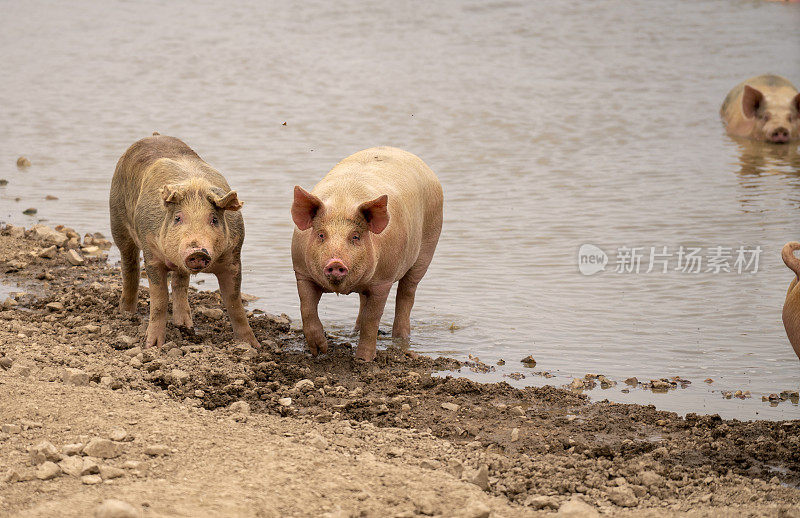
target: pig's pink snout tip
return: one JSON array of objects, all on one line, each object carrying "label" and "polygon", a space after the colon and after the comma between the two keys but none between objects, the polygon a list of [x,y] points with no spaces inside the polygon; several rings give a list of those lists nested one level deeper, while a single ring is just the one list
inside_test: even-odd
[{"label": "pig's pink snout tip", "polygon": [[207,267],[211,262],[211,258],[207,251],[204,249],[192,253],[186,257],[185,262],[186,267],[191,270],[198,271],[203,269]]},{"label": "pig's pink snout tip", "polygon": [[772,132],[770,136],[770,141],[777,143],[783,143],[788,142],[789,138],[789,133],[788,129],[781,127]]},{"label": "pig's pink snout tip", "polygon": [[339,260],[334,259],[327,263],[324,269],[324,273],[327,278],[332,282],[337,283],[344,279],[348,272],[348,268]]}]

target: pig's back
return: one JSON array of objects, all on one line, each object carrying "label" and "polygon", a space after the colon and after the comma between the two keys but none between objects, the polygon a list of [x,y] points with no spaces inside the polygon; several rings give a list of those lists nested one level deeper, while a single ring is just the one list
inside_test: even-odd
[{"label": "pig's back", "polygon": [[397,210],[413,214],[424,214],[437,211],[441,212],[442,198],[442,190],[438,179],[431,169],[416,155],[394,147],[383,146],[362,150],[342,160],[314,187],[314,193],[324,199],[329,196],[341,195],[354,198],[361,201],[367,201],[383,194],[389,194],[390,213]]}]

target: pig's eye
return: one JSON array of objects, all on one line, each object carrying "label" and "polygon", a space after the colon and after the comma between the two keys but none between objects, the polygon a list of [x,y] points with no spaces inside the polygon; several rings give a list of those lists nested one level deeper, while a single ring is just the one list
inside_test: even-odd
[{"label": "pig's eye", "polygon": [[360,235],[356,233],[357,234],[353,234],[351,238],[353,242],[358,242],[360,239]]},{"label": "pig's eye", "polygon": [[324,241],[325,235],[325,234],[321,232],[317,234],[320,241]]},{"label": "pig's eye", "polygon": [[212,215],[211,217],[210,224],[213,226],[218,226],[219,222],[219,221],[216,215]]},{"label": "pig's eye", "polygon": [[182,214],[179,213],[174,216],[174,224],[181,224],[183,221]]}]

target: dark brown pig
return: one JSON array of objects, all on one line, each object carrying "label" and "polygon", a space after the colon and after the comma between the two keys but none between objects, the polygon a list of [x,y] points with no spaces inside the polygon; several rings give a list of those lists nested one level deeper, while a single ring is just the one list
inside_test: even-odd
[{"label": "dark brown pig", "polygon": [[796,354],[800,359],[800,288],[798,288],[798,279],[800,279],[800,260],[794,254],[800,247],[800,243],[796,242],[789,242],[782,248],[782,258],[787,267],[793,271],[795,275],[788,289],[782,314],[783,323],[790,342]]},{"label": "dark brown pig", "polygon": [[221,297],[230,317],[236,337],[257,347],[258,343],[249,325],[240,295],[241,273],[240,253],[244,238],[244,224],[240,210],[242,203],[221,174],[201,159],[195,152],[179,139],[155,134],[133,144],[118,161],[110,190],[110,215],[113,238],[121,253],[123,286],[120,304],[121,311],[136,312],[140,249],[143,255],[150,289],[150,314],[146,346],[162,346],[165,340],[168,299],[167,276],[172,271],[172,297],[173,323],[180,326],[193,327],[188,300],[189,275],[202,272],[215,274],[219,282]]},{"label": "dark brown pig", "polygon": [[787,79],[774,75],[761,75],[742,82],[730,91],[722,105],[720,113],[728,133],[733,136],[779,144],[797,140],[800,136],[800,120],[798,116],[800,109],[800,93]]},{"label": "dark brown pig", "polygon": [[417,287],[432,260],[442,227],[443,193],[438,179],[422,160],[410,153],[391,147],[377,147],[358,152],[342,160],[309,193],[296,185],[291,213],[296,227],[292,242],[292,257],[300,300],[304,335],[312,355],[327,351],[327,341],[318,314],[318,304],[323,292],[334,292],[338,294],[360,293],[360,307],[356,325],[360,335],[355,357],[368,361],[374,359],[379,324],[392,284],[399,280],[396,298],[396,308],[392,332],[393,337],[407,339],[410,334],[410,315]]}]

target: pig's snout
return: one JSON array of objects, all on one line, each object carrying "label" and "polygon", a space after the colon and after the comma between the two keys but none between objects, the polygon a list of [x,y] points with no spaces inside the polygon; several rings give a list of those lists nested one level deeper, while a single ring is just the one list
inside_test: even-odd
[{"label": "pig's snout", "polygon": [[779,127],[773,131],[770,135],[770,141],[774,143],[784,143],[788,142],[789,138],[789,130],[783,127]]},{"label": "pig's snout", "polygon": [[186,256],[185,263],[186,267],[190,270],[199,271],[207,267],[211,262],[211,257],[207,250],[205,248],[201,249],[196,249],[192,251]]},{"label": "pig's snout", "polygon": [[335,258],[330,260],[329,260],[324,269],[324,273],[326,277],[331,283],[336,284],[340,283],[346,276],[349,270],[341,260]]}]

